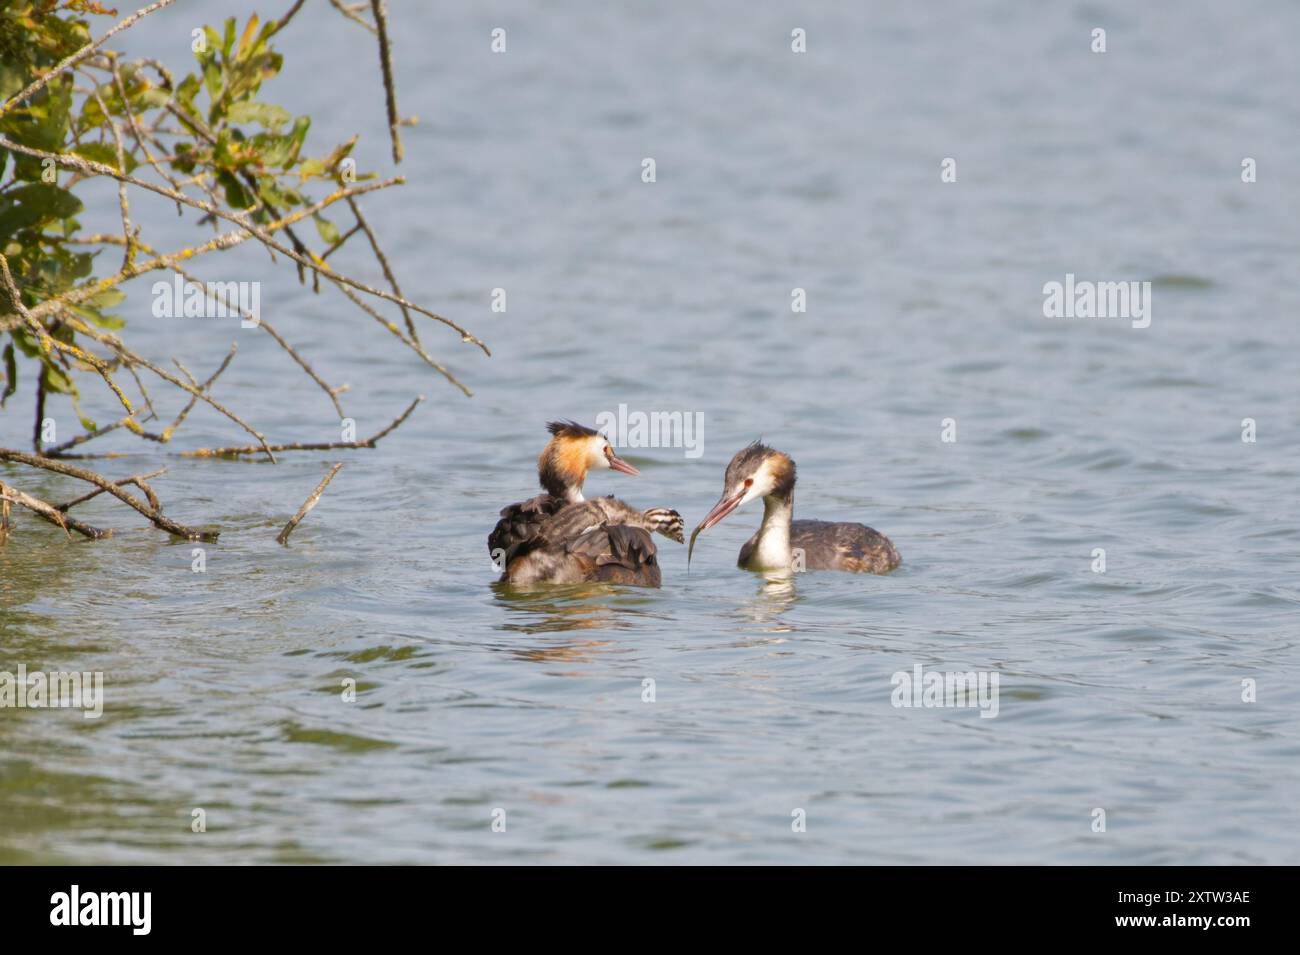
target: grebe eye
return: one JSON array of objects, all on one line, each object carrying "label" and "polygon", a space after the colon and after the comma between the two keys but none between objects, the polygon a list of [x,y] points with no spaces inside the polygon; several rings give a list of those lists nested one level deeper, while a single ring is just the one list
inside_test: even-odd
[{"label": "grebe eye", "polygon": [[743,485],[747,488],[753,485],[753,478],[746,478]]}]

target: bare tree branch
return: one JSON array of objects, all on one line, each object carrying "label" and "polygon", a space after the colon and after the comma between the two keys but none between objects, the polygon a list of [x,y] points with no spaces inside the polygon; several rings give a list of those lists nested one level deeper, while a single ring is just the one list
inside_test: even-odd
[{"label": "bare tree branch", "polygon": [[[134,485],[144,492],[151,506],[157,511],[161,512],[162,506],[153,490],[144,482],[151,478],[164,474],[168,470],[164,467],[147,474],[135,475],[112,483],[115,487]],[[71,508],[94,498],[105,492],[105,488],[98,488],[75,499],[59,505],[55,505],[56,510],[65,513]]]},{"label": "bare tree branch", "polygon": [[371,0],[371,8],[377,32],[381,66],[386,97],[386,105],[392,143],[392,156],[395,164],[401,164],[403,153],[399,130],[400,123],[397,108],[390,49],[387,27],[385,0]]},{"label": "bare tree branch", "polygon": [[[421,395],[416,397],[402,414],[382,430],[369,438],[361,441],[350,441],[278,444],[270,447],[275,451],[369,449],[374,448],[380,440],[401,425],[409,416],[417,405],[426,399]],[[183,457],[234,457],[259,453],[262,449],[257,446],[211,448],[198,449],[181,452]]]},{"label": "bare tree branch", "polygon": [[329,472],[304,502],[297,512],[288,522],[277,537],[277,542],[283,546],[287,546],[289,536],[297,525],[316,504],[326,488],[344,464],[340,462],[333,465]]},{"label": "bare tree branch", "polygon": [[119,485],[94,472],[56,460],[36,456],[5,448],[0,448],[0,461],[10,461],[68,476],[93,484],[127,504],[151,521],[156,526],[178,537],[190,540],[216,541],[218,532],[204,532],[189,528],[170,519],[154,508],[121,489]]},{"label": "bare tree branch", "polygon": [[90,539],[105,539],[112,536],[112,531],[100,529],[65,515],[52,505],[25,493],[0,481],[0,496],[3,500],[6,527],[3,536],[7,537],[7,515],[10,502],[16,503],[32,511],[51,523],[59,527],[71,538],[70,530],[74,530]]}]

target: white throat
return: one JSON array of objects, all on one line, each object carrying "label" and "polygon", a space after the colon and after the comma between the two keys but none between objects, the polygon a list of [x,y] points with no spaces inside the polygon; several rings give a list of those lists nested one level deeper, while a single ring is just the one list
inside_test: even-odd
[{"label": "white throat", "polygon": [[787,569],[791,567],[792,557],[790,542],[790,533],[793,509],[793,496],[783,499],[773,496],[764,497],[764,517],[757,536],[756,547],[748,562],[751,569]]}]

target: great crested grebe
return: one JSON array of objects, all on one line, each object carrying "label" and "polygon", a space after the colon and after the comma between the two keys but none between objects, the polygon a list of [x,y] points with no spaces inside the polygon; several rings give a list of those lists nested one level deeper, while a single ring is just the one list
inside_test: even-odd
[{"label": "great crested grebe", "polygon": [[502,509],[499,522],[487,540],[490,553],[504,570],[500,581],[518,585],[596,581],[658,587],[662,580],[651,532],[657,532],[679,543],[684,542],[682,517],[669,508],[636,509],[612,496],[586,501],[580,493],[589,469],[609,469],[634,476],[640,472],[615,455],[608,441],[599,432],[568,420],[547,424],[552,437],[538,459],[538,478],[546,493]]},{"label": "great crested grebe", "polygon": [[755,571],[800,569],[794,553],[802,551],[802,569],[833,570],[880,574],[896,569],[902,558],[890,540],[872,528],[858,523],[792,520],[796,469],[792,458],[757,441],[736,453],[725,471],[723,495],[692,534],[687,563],[697,535],[718,523],[743,503],[762,497],[765,510],[760,530],[741,547],[737,566]]}]

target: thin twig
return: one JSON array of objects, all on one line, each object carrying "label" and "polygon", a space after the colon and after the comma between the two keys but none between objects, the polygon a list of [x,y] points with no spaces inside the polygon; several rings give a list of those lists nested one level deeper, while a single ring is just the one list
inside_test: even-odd
[{"label": "thin twig", "polygon": [[156,411],[153,406],[148,392],[139,376],[132,365],[128,364],[127,369],[132,376],[141,394],[145,406],[148,411],[148,420],[156,420],[158,416]]},{"label": "thin twig", "polygon": [[321,254],[322,261],[326,260],[336,251],[343,246],[350,237],[361,230],[361,226],[358,222],[345,232]]},{"label": "thin twig", "polygon": [[334,7],[347,18],[355,22],[363,27],[373,34],[377,33],[374,25],[364,19],[351,9],[346,6],[339,0],[328,0]]},{"label": "thin twig", "polygon": [[[347,201],[357,223],[363,230],[388,282],[394,294],[400,297],[403,294],[372,229],[362,214],[359,206],[352,197],[348,197]],[[410,312],[405,306],[400,306],[411,338],[417,345],[421,343]]]},{"label": "thin twig", "polygon": [[381,66],[386,98],[386,105],[392,143],[392,155],[395,164],[401,164],[403,153],[399,132],[399,120],[397,108],[391,58],[391,51],[387,32],[386,9],[384,0],[371,0],[371,8],[377,32]]},{"label": "thin twig", "polygon": [[[175,420],[156,439],[161,443],[167,443],[186,418],[199,399],[199,395],[192,395],[190,400],[177,416]],[[224,360],[208,379],[196,388],[200,394],[208,392],[217,379],[227,368],[237,352],[237,343],[233,342],[231,348]],[[187,377],[193,385],[197,382],[194,377],[179,361],[175,360],[178,367]]]},{"label": "thin twig", "polygon": [[[361,441],[343,442],[292,443],[272,445],[271,450],[278,452],[304,450],[328,450],[371,449],[376,446],[377,442],[401,425],[409,416],[417,405],[425,399],[423,395],[416,397],[406,409],[384,429],[367,439]],[[183,457],[234,457],[258,453],[263,449],[257,446],[243,446],[245,447],[205,448],[180,452]]]},{"label": "thin twig", "polygon": [[42,454],[43,428],[46,398],[46,370],[43,365],[38,367],[36,378],[36,384],[35,417],[33,435],[33,450],[38,454]]},{"label": "thin twig", "polygon": [[7,494],[7,489],[4,483],[0,481],[0,545],[6,544],[9,536],[10,518],[10,500]]},{"label": "thin twig", "polygon": [[[209,396],[200,393],[131,351],[116,337],[96,330],[72,315],[69,324],[87,336],[114,349],[129,364],[137,364],[147,368],[164,379],[201,399],[238,424],[259,441],[267,456],[274,462],[274,455],[267,445],[263,435]],[[214,249],[231,247],[253,237],[248,231],[223,233],[201,246],[133,265],[127,278],[160,268],[166,268]],[[124,275],[119,275],[84,288],[68,292],[28,310],[18,302],[22,314],[19,324],[39,314],[66,307],[89,298],[121,282]],[[275,231],[284,223],[298,220],[346,196],[370,191],[401,181],[394,179],[385,182],[339,190],[316,203],[267,226],[267,231]],[[188,204],[195,202],[188,197],[182,197]],[[135,422],[124,420],[129,429]],[[108,241],[108,237],[97,236],[93,238]]]},{"label": "thin twig", "polygon": [[112,536],[112,531],[97,528],[66,515],[48,503],[25,493],[10,485],[0,483],[0,495],[4,501],[4,509],[7,515],[9,502],[13,502],[29,509],[51,523],[59,527],[71,538],[70,529],[92,539],[105,539]]},{"label": "thin twig", "polygon": [[297,0],[284,16],[280,20],[275,23],[273,33],[278,32],[284,28],[296,14],[303,5],[304,0]]},{"label": "thin twig", "polygon": [[395,324],[384,318],[381,314],[344,285],[335,282],[336,287],[355,305],[375,320],[420,357],[424,362],[444,376],[448,381],[457,387],[468,397],[472,396],[472,391],[455,377],[449,370],[435,360],[419,345],[406,338]]},{"label": "thin twig", "polygon": [[[118,180],[118,196],[125,248],[122,269],[129,268],[134,257],[133,231],[130,217],[127,187],[124,181]],[[111,130],[115,143],[117,163],[119,168],[123,173],[127,172],[124,144],[118,124],[113,121],[107,105],[100,93],[97,85],[92,82],[91,93],[104,116],[104,120]],[[131,116],[130,107],[123,88],[122,93],[124,112]]]},{"label": "thin twig", "polygon": [[276,539],[279,544],[287,546],[289,536],[296,526],[317,503],[323,492],[344,464],[340,462],[333,465],[328,473],[285,526]]},{"label": "thin twig", "polygon": [[59,444],[38,452],[46,457],[58,458],[66,456],[65,452],[79,445],[121,428],[124,424],[125,418],[110,424],[75,436]]},{"label": "thin twig", "polygon": [[[158,511],[162,510],[161,503],[152,489],[144,482],[165,473],[168,468],[164,467],[146,474],[136,475],[113,482],[114,486],[121,487],[129,485],[134,485],[144,492],[151,506]],[[71,508],[94,498],[105,492],[105,488],[98,488],[73,500],[55,506],[56,510],[65,513]]]}]

